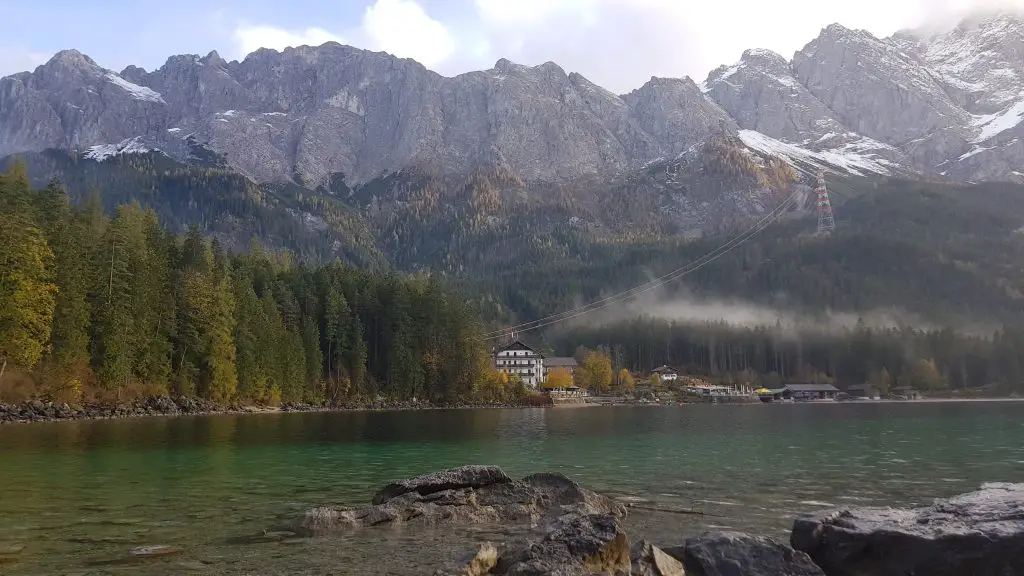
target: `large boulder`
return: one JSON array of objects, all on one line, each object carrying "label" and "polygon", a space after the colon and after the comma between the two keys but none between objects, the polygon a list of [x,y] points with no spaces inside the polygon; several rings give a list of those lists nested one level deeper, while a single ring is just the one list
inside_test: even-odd
[{"label": "large boulder", "polygon": [[824,576],[824,572],[816,565],[807,554],[792,549],[769,538],[737,532],[708,532],[700,536],[688,539],[683,546],[664,548],[665,552],[683,563],[688,573],[704,576]]},{"label": "large boulder", "polygon": [[604,514],[583,514],[572,512],[560,517],[551,525],[542,540],[519,552],[507,554],[501,558],[492,573],[508,576],[577,576],[589,574],[629,574],[631,560],[628,536],[620,529],[616,516]]},{"label": "large boulder", "polygon": [[514,482],[498,467],[472,466],[448,470],[390,484],[379,491],[370,505],[358,507],[317,507],[306,512],[295,528],[304,533],[320,533],[333,530],[414,522],[427,525],[448,524],[470,524],[510,522],[533,525],[572,512],[580,514],[606,514],[623,518],[626,514],[625,507],[612,499],[583,488],[571,480],[559,474],[536,474]]},{"label": "large boulder", "polygon": [[818,516],[799,519],[795,522],[791,538],[792,547],[807,553],[830,576],[905,576],[909,574],[935,576],[993,575],[1024,574],[1024,484],[985,484],[979,491],[936,502],[931,506],[908,510],[885,508],[862,508],[831,511]]},{"label": "large boulder", "polygon": [[512,481],[499,466],[464,466],[423,475],[409,479],[388,484],[373,497],[372,504],[376,505],[383,504],[396,497],[413,492],[423,496],[448,490],[468,488],[479,488],[498,483],[508,483]]}]

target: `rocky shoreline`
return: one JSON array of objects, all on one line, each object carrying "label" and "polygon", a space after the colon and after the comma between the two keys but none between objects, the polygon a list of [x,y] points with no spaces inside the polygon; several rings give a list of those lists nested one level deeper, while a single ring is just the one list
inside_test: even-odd
[{"label": "rocky shoreline", "polygon": [[972,493],[934,502],[932,506],[917,509],[861,508],[837,509],[795,520],[789,543],[740,532],[710,532],[680,541],[657,544],[641,539],[634,541],[622,529],[628,506],[584,488],[560,474],[535,474],[515,481],[496,466],[465,466],[395,482],[381,488],[368,505],[353,507],[320,506],[309,510],[284,533],[306,536],[344,534],[354,530],[384,530],[405,525],[458,526],[482,524],[523,525],[533,530],[534,538],[525,544],[482,542],[463,557],[437,569],[434,576],[582,576],[587,575],[698,576],[905,576],[911,574],[942,576],[1024,574],[1024,484],[988,484]]},{"label": "rocky shoreline", "polygon": [[163,397],[155,397],[144,400],[115,406],[98,405],[74,406],[67,403],[58,403],[35,400],[18,404],[0,404],[0,423],[22,423],[70,420],[90,420],[193,415],[252,414],[282,412],[323,412],[419,410],[522,408],[527,406],[511,404],[474,404],[468,403],[441,405],[418,402],[393,402],[379,401],[341,406],[329,406],[299,403],[287,403],[277,407],[249,406],[221,406],[200,399],[184,397],[175,398]]}]

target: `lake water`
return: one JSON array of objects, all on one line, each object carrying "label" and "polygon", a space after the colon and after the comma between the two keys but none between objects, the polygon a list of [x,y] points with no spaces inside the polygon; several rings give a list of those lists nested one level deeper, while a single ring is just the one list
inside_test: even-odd
[{"label": "lake water", "polygon": [[[538,471],[560,471],[589,487],[623,497],[648,499],[651,506],[704,512],[701,516],[635,511],[628,520],[631,537],[647,537],[668,546],[709,528],[724,527],[762,532],[785,539],[794,516],[830,505],[915,504],[968,491],[987,481],[1024,481],[1024,403],[847,403],[820,405],[784,405],[582,408],[355,413],[279,414],[70,422],[0,426],[0,574],[430,574],[436,566],[468,550],[473,539],[521,538],[515,531],[496,527],[474,531],[368,530],[349,536],[257,542],[245,537],[286,524],[307,508],[322,503],[364,504],[384,482],[451,466],[475,463],[500,465],[514,477]],[[143,545],[169,545],[184,549],[178,555],[140,560],[129,557],[128,550]]]}]

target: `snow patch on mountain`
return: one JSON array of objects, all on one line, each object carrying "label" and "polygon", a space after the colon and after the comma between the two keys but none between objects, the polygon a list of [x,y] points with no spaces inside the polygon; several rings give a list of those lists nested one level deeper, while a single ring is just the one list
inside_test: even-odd
[{"label": "snow patch on mountain", "polygon": [[145,153],[152,151],[140,142],[140,137],[133,137],[135,138],[126,139],[116,144],[109,144],[97,145],[89,147],[85,153],[84,158],[101,162],[117,155]]},{"label": "snow patch on mountain", "polygon": [[124,79],[112,72],[108,72],[105,77],[113,84],[127,91],[135,100],[166,104],[161,94],[149,88],[135,84]]},{"label": "snow patch on mountain", "polygon": [[761,153],[780,157],[796,167],[800,164],[808,164],[821,169],[839,169],[855,175],[864,175],[870,173],[887,175],[892,173],[893,163],[872,152],[884,149],[893,150],[889,146],[866,137],[862,137],[834,149],[814,151],[773,138],[753,130],[740,130],[739,136],[746,146]]},{"label": "snow patch on mountain", "polygon": [[988,115],[976,116],[972,123],[973,128],[980,128],[979,135],[970,143],[975,144],[984,142],[1007,130],[1009,130],[1019,125],[1024,119],[1024,100],[1016,103],[1010,107],[998,113]]}]

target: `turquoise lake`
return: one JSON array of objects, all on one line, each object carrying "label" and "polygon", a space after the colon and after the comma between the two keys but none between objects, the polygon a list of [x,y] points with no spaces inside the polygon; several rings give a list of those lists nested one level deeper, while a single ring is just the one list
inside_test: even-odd
[{"label": "turquoise lake", "polygon": [[[282,527],[310,507],[325,503],[362,504],[386,481],[462,464],[498,464],[514,477],[541,471],[559,471],[591,488],[652,507],[699,512],[703,515],[634,511],[628,522],[630,536],[669,545],[707,529],[726,528],[755,531],[786,540],[794,516],[835,505],[918,504],[970,490],[990,481],[1024,482],[1024,402],[846,403],[811,405],[632,407],[240,415],[67,422],[0,426],[0,574],[430,574],[437,566],[468,551],[475,539],[520,539],[528,535],[510,527],[368,530],[344,536],[257,542],[250,535]],[[181,547],[179,554],[142,560],[129,557],[128,550],[145,544]]]}]

